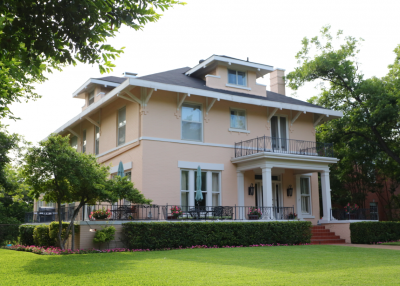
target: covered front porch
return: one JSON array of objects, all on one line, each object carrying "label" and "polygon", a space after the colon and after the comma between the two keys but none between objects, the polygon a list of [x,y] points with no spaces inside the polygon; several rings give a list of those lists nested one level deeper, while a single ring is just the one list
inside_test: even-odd
[{"label": "covered front porch", "polygon": [[[272,220],[282,220],[293,219],[293,216],[300,220],[309,220],[314,224],[328,222],[331,220],[331,201],[329,171],[329,164],[336,163],[337,158],[266,152],[260,152],[248,155],[232,158],[231,161],[236,165],[237,175],[237,186],[238,206],[253,205],[263,213],[261,219]],[[318,173],[321,173],[322,205],[322,209],[320,214],[320,199],[318,183]],[[244,212],[239,214],[242,219],[248,219],[248,213]]]}]

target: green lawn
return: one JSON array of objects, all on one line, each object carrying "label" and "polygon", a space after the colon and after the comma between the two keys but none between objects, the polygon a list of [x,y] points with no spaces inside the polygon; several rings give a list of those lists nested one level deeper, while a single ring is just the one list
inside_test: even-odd
[{"label": "green lawn", "polygon": [[0,285],[266,285],[270,282],[274,285],[319,285],[323,284],[342,285],[395,285],[400,281],[400,251],[379,249],[372,249],[338,246],[290,246],[283,247],[240,248],[232,249],[202,249],[128,253],[93,254],[60,256],[46,256],[23,252],[0,249]]}]

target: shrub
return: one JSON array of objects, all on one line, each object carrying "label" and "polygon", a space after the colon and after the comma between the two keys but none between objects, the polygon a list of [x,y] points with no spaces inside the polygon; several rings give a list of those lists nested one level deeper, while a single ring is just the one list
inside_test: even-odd
[{"label": "shrub", "polygon": [[6,217],[0,217],[0,246],[7,244],[7,242],[16,242],[18,239],[18,228],[20,224],[20,223],[16,218]]},{"label": "shrub", "polygon": [[350,224],[351,238],[351,243],[363,244],[367,244],[379,242],[396,241],[400,239],[400,222],[359,222]]},{"label": "shrub", "polygon": [[27,246],[34,245],[33,233],[34,231],[35,225],[23,225],[19,226],[19,241],[21,245],[25,245]]},{"label": "shrub", "polygon": [[50,238],[49,233],[49,226],[44,224],[42,225],[38,225],[34,228],[33,235],[34,245],[39,246],[54,246],[55,244],[55,240]]},{"label": "shrub", "polygon": [[169,222],[139,223],[130,222],[122,225],[123,241],[128,248],[135,249],[157,249],[170,248],[189,247],[195,245],[218,246],[220,247],[228,245],[233,246],[246,246],[258,244],[294,244],[309,243],[311,238],[311,222],[256,222],[252,223],[242,222],[207,222],[203,223],[189,222],[167,223]]},{"label": "shrub", "polygon": [[[60,246],[60,244],[58,240],[59,222],[54,221],[49,224],[49,236],[53,241],[54,239],[54,245],[50,245],[53,246]],[[62,239],[71,235],[72,233],[72,227],[68,234],[66,234],[66,230],[68,227],[70,223],[68,222],[62,222],[62,234],[61,232]],[[74,225],[75,227],[75,233],[79,233],[79,225]]]},{"label": "shrub", "polygon": [[96,233],[93,240],[94,243],[107,243],[109,248],[109,242],[113,240],[115,235],[116,230],[114,226],[107,226],[109,227],[104,227],[103,229],[96,231]]}]

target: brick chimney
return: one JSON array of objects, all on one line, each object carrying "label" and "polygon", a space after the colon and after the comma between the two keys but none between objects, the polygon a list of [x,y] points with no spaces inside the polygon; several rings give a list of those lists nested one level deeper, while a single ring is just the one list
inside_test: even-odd
[{"label": "brick chimney", "polygon": [[277,69],[270,73],[270,87],[272,92],[278,93],[284,95],[285,95],[285,83],[283,78],[285,74],[285,71],[286,70],[277,68]]}]

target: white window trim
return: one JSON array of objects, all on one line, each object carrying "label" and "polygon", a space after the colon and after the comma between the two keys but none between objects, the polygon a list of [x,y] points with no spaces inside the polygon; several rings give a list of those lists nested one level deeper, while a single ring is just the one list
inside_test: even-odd
[{"label": "white window trim", "polygon": [[[247,71],[242,71],[240,70],[230,69],[228,67],[227,72],[228,77],[228,81],[226,85],[226,86],[238,88],[242,88],[245,89],[250,90],[252,89],[248,87],[247,80],[248,74],[247,76]],[[245,73],[245,85],[241,85],[237,84],[238,80],[238,72],[242,72]],[[229,83],[229,70],[231,71],[235,71],[236,73],[236,84]]]},{"label": "white window trim", "polygon": [[221,78],[221,76],[208,74],[204,76],[206,77],[210,77],[217,78]]},{"label": "white window trim", "polygon": [[[307,218],[312,219],[316,218],[313,215],[313,206],[312,201],[313,203],[312,191],[311,180],[312,174],[310,173],[308,174],[304,174],[296,175],[296,192],[297,210],[298,218],[303,219]],[[301,208],[301,191],[300,178],[307,178],[309,179],[310,197],[310,213],[308,214],[304,213],[303,215]]]},{"label": "white window trim", "polygon": [[[126,106],[124,106],[122,107],[117,110],[117,136],[116,140],[117,142],[117,146],[120,146],[125,144],[126,142],[126,130],[127,132],[126,125],[126,114],[127,116],[126,111]],[[120,127],[119,124],[119,116],[120,116],[119,114],[122,109],[125,109],[125,123],[124,125]],[[119,136],[120,128],[123,128],[121,127],[125,127],[125,141],[121,144],[119,144]]]},{"label": "white window trim", "polygon": [[[247,113],[246,109],[234,108],[230,107],[229,117],[229,121],[230,125],[229,131],[239,132],[250,133],[250,131],[248,131],[247,117]],[[232,128],[231,125],[231,111],[244,111],[245,115],[245,127],[244,129],[236,128]]]},{"label": "white window trim", "polygon": [[[181,136],[181,140],[189,141],[194,142],[203,142],[204,135],[204,131],[203,112],[203,104],[195,102],[193,102],[185,101],[182,105],[180,109],[181,118],[180,122]],[[197,140],[183,139],[183,132],[182,123],[183,121],[188,122],[200,123],[201,125],[201,140]],[[200,106],[200,111],[201,117],[199,122],[195,121],[189,121],[183,120],[182,111],[183,113],[183,107],[186,105],[191,105]]]},{"label": "white window trim", "polygon": [[230,87],[235,88],[247,90],[251,91],[251,89],[252,88],[239,85],[236,85],[228,83],[227,82],[226,87]]}]

